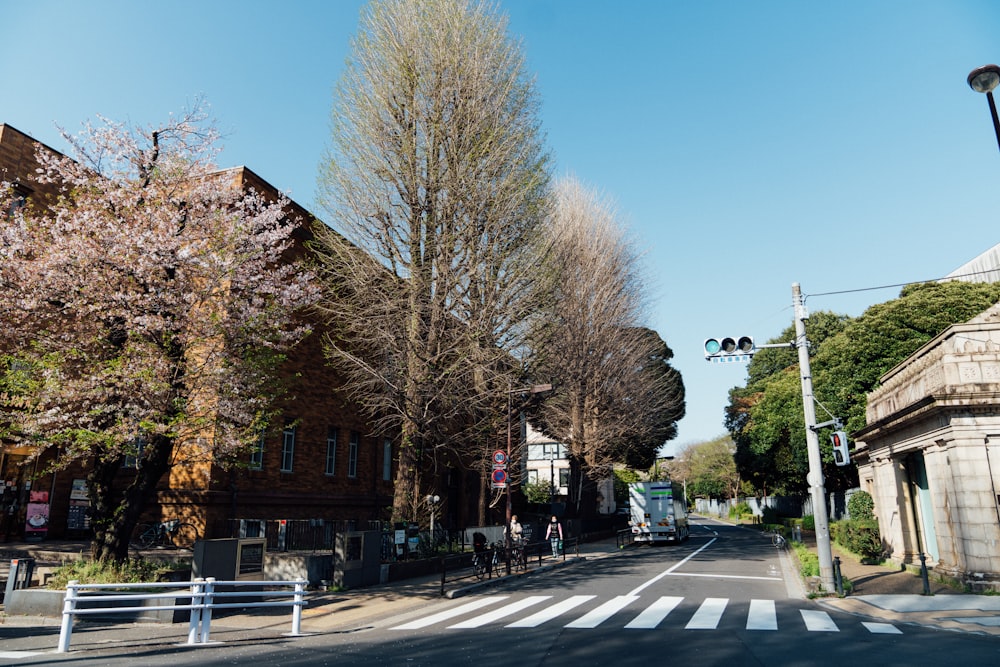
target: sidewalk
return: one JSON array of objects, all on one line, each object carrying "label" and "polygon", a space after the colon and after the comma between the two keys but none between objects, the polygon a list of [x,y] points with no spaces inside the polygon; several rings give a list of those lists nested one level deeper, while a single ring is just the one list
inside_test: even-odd
[{"label": "sidewalk", "polygon": [[846,553],[835,544],[831,548],[834,557],[839,557],[842,576],[854,586],[845,598],[819,598],[820,604],[837,610],[875,618],[884,622],[914,624],[944,629],[1000,636],[1000,596],[980,595],[962,592],[936,580],[933,572],[929,572],[928,581],[929,595],[924,595],[923,579],[919,574],[890,565],[873,565],[861,563],[854,554]]}]

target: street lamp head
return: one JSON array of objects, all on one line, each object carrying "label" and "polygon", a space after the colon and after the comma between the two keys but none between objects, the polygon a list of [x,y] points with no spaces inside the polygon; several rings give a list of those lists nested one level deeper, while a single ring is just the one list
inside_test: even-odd
[{"label": "street lamp head", "polygon": [[968,76],[967,81],[969,85],[974,91],[982,93],[989,93],[997,87],[1000,82],[1000,67],[994,64],[990,64],[974,69]]}]

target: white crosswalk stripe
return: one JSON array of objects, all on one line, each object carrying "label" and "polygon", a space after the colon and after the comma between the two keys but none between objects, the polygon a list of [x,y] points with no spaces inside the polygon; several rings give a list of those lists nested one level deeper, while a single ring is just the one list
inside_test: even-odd
[{"label": "white crosswalk stripe", "polygon": [[474,628],[492,623],[551,598],[551,596],[531,596],[517,601],[478,617],[453,625],[448,627],[452,629]]},{"label": "white crosswalk stripe", "polygon": [[759,600],[755,599],[751,601],[746,626],[746,630],[778,630],[775,603],[773,600]]},{"label": "white crosswalk stripe", "polygon": [[526,618],[508,625],[505,627],[512,628],[525,628],[536,627],[559,616],[592,599],[597,596],[591,595],[577,595],[550,606]]},{"label": "white crosswalk stripe", "polygon": [[[396,630],[417,630],[457,620],[446,629],[474,629],[497,623],[525,612],[530,612],[527,616],[513,620],[504,626],[508,628],[534,628],[554,621],[596,599],[596,595],[576,595],[557,601],[549,595],[536,595],[510,600],[505,594],[478,598],[467,603],[392,627]],[[620,595],[599,604],[576,618],[568,618],[562,627],[572,629],[594,629],[618,615],[632,615],[623,628],[635,630],[682,626],[686,630],[717,630],[730,605],[729,598],[706,598],[688,619],[667,620],[667,616],[677,617],[684,597],[666,596],[644,600],[638,595]],[[777,607],[775,600],[751,599],[746,614],[745,627],[748,632],[772,632],[779,630]],[[826,611],[798,609],[804,627],[807,632],[840,632],[840,628]],[[861,626],[872,634],[903,634],[894,625],[887,623],[862,622]],[[786,621],[781,629],[792,629]],[[733,627],[730,620],[725,627]]]},{"label": "white crosswalk stripe", "polygon": [[839,629],[831,618],[826,612],[810,610],[799,610],[808,630],[813,631],[839,632]]},{"label": "white crosswalk stripe", "polygon": [[632,621],[625,626],[625,628],[646,629],[653,629],[684,599],[680,597],[665,596],[660,598],[641,613]]},{"label": "white crosswalk stripe", "polygon": [[728,599],[724,598],[706,598],[702,604],[694,615],[685,627],[685,629],[716,629],[723,613],[728,603]]},{"label": "white crosswalk stripe", "polygon": [[613,615],[629,604],[639,599],[639,596],[618,596],[607,602],[606,602],[577,620],[565,625],[566,628],[593,628],[602,623]]}]

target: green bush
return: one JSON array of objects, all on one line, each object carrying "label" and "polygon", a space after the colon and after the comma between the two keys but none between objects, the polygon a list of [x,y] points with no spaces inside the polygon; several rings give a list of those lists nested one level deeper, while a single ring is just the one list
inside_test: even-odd
[{"label": "green bush", "polygon": [[854,518],[846,521],[837,522],[836,530],[830,533],[836,542],[850,551],[856,554],[864,560],[879,562],[882,558],[883,547],[877,522],[872,519],[859,520]]},{"label": "green bush", "polygon": [[850,518],[854,520],[870,520],[874,519],[874,504],[872,496],[867,491],[858,491],[851,496],[847,503],[847,507]]},{"label": "green bush", "polygon": [[737,519],[745,515],[750,515],[752,511],[748,503],[744,502],[741,502],[729,508],[729,517]]},{"label": "green bush", "polygon": [[791,543],[794,550],[800,566],[800,572],[803,577],[819,576],[819,569],[818,556],[807,548],[804,544],[797,542]]},{"label": "green bush", "polygon": [[815,520],[813,515],[806,515],[802,517],[802,529],[811,531],[815,530]]},{"label": "green bush", "polygon": [[47,589],[65,589],[69,582],[75,580],[81,583],[99,584],[110,583],[143,583],[160,581],[166,573],[176,569],[177,565],[166,562],[150,561],[139,559],[129,559],[121,563],[110,561],[97,561],[78,559],[63,564],[55,570],[47,583]]}]

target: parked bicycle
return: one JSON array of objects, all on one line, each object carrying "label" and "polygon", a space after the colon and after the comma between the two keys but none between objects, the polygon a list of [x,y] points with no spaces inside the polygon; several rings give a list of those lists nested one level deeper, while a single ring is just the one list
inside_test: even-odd
[{"label": "parked bicycle", "polygon": [[151,524],[141,524],[136,531],[133,542],[136,546],[146,549],[164,546],[172,546],[178,548],[191,549],[198,538],[197,529],[191,524],[175,519]]},{"label": "parked bicycle", "polygon": [[527,567],[527,562],[524,543],[516,542],[512,545],[510,554],[512,570],[516,571],[525,570]]}]

